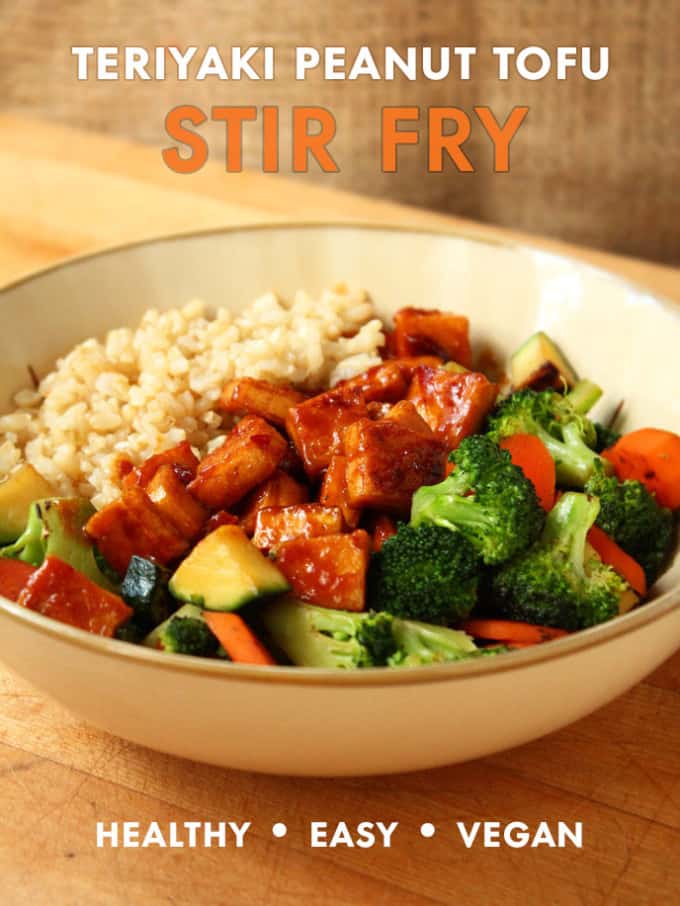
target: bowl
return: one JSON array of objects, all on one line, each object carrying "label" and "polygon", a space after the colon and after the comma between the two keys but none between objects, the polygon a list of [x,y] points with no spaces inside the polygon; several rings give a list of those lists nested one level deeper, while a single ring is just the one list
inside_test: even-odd
[{"label": "bowl", "polygon": [[[14,671],[90,723],[121,737],[171,754],[223,766],[270,773],[324,776],[376,774],[427,768],[486,755],[539,737],[582,717],[632,687],[680,646],[680,558],[677,554],[646,605],[611,622],[550,643],[495,658],[404,670],[372,669],[350,672],[284,667],[256,667],[171,655],[87,634],[0,599],[0,658]],[[636,427],[652,425],[680,431],[680,381],[680,308],[612,275],[573,260],[525,246],[475,241],[461,235],[354,226],[276,225],[164,238],[66,262],[9,286],[0,293],[2,372],[0,379],[0,409],[10,407],[12,393],[25,384],[27,363],[42,373],[77,341],[135,321],[146,308],[178,306],[195,296],[236,309],[270,288],[288,294],[301,287],[315,292],[339,279],[369,289],[382,317],[405,305],[448,308],[470,316],[474,346],[507,354],[532,332],[543,328],[564,347],[577,370],[605,387],[603,410],[624,398],[627,423]]]}]

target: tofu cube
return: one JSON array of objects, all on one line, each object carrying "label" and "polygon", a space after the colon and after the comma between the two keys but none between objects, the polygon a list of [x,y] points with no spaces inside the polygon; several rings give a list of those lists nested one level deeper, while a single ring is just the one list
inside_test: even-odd
[{"label": "tofu cube", "polygon": [[393,341],[397,356],[435,355],[446,360],[453,360],[466,367],[471,367],[471,350],[469,338],[469,322],[466,317],[447,312],[407,307],[398,311],[394,317],[395,328]]},{"label": "tofu cube", "polygon": [[189,549],[189,543],[157,509],[141,488],[134,487],[124,490],[121,498],[105,507],[93,516],[86,525],[86,532],[96,543],[104,558],[121,577],[125,574],[131,557],[135,554],[141,557],[151,558],[164,565],[179,558]]},{"label": "tofu cube", "polygon": [[271,507],[285,507],[308,502],[309,494],[307,488],[280,468],[272,476],[252,491],[244,504],[240,521],[241,527],[250,537],[254,533],[257,515],[260,510]]},{"label": "tofu cube", "polygon": [[350,505],[346,477],[346,458],[340,454],[332,457],[323,479],[319,494],[319,502],[327,507],[340,507],[345,525],[351,529],[356,528],[360,520],[361,510]]},{"label": "tofu cube", "polygon": [[346,476],[349,501],[353,507],[368,507],[403,515],[409,512],[412,494],[421,486],[436,483],[443,479],[446,453],[440,441],[434,437],[427,437],[400,424],[386,419],[375,421],[364,419],[349,426],[344,435],[344,448],[347,461]]},{"label": "tofu cube", "polygon": [[211,452],[199,464],[196,477],[189,486],[189,490],[202,504],[211,509],[227,509],[239,501],[248,493],[272,475],[287,451],[287,444],[282,435],[260,417],[251,415],[242,419],[229,434],[222,445]]},{"label": "tofu cube", "polygon": [[361,529],[349,534],[330,535],[312,538],[301,538],[281,544],[276,550],[276,565],[286,577],[291,586],[293,594],[303,600],[320,606],[357,612],[365,609],[366,574],[369,561],[371,541],[367,533]]},{"label": "tofu cube", "polygon": [[368,416],[368,410],[362,397],[338,390],[333,390],[318,395],[289,410],[286,427],[304,464],[308,475],[312,477],[318,476],[329,464],[332,456],[342,453],[342,439],[345,428],[357,420]]},{"label": "tofu cube", "polygon": [[186,440],[178,445],[151,457],[146,460],[138,467],[129,472],[124,478],[123,487],[136,487],[146,488],[160,467],[167,464],[175,467],[185,485],[195,477],[199,461],[190,444]]},{"label": "tofu cube", "polygon": [[495,402],[498,392],[498,386],[487,379],[485,375],[473,372],[453,373],[424,366],[416,370],[408,395],[408,400],[412,402],[419,414],[449,451],[455,449],[466,436],[478,432]]},{"label": "tofu cube", "polygon": [[389,361],[373,367],[353,378],[340,382],[334,389],[354,395],[359,395],[367,402],[396,402],[404,397],[408,388],[408,379],[397,361]]},{"label": "tofu cube", "polygon": [[259,416],[272,423],[284,427],[288,409],[304,401],[305,395],[288,386],[279,386],[266,381],[249,378],[242,378],[228,382],[221,395],[220,406],[224,412],[242,415],[252,414]]},{"label": "tofu cube", "polygon": [[209,516],[209,512],[192,496],[178,476],[175,467],[166,463],[158,469],[146,488],[147,495],[159,511],[177,530],[185,538],[190,541],[194,540],[200,533]]},{"label": "tofu cube", "polygon": [[282,543],[299,538],[309,538],[342,533],[344,528],[343,516],[339,507],[327,507],[317,503],[304,504],[280,507],[271,507],[259,510],[256,517],[256,525],[252,543],[259,548],[265,550],[277,547]]},{"label": "tofu cube", "polygon": [[426,437],[432,438],[434,435],[432,430],[419,414],[412,402],[406,400],[402,400],[394,405],[390,409],[384,416],[384,418],[409,429]]}]

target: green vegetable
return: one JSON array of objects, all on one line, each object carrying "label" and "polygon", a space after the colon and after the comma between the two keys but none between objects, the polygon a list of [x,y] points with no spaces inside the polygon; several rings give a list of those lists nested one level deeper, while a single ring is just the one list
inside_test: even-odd
[{"label": "green vegetable", "polygon": [[598,497],[601,506],[596,522],[622,548],[642,566],[649,586],[653,583],[660,573],[673,541],[673,516],[670,510],[659,505],[654,497],[641,482],[633,480],[618,481],[616,477],[607,475],[598,465],[585,487],[586,493]]},{"label": "green vegetable", "polygon": [[598,517],[599,505],[598,500],[579,493],[570,492],[563,495],[548,516],[541,538],[527,551],[501,568],[493,579],[494,616],[572,630],[585,628],[608,620],[633,606],[637,598],[625,581],[610,567],[604,564],[587,543],[587,533]]},{"label": "green vegetable", "polygon": [[460,660],[486,653],[477,649],[472,639],[462,631],[397,618],[382,612],[355,613],[324,608],[303,603],[292,598],[284,598],[264,605],[260,613],[260,621],[272,644],[283,652],[291,662],[299,666],[351,669],[379,666],[404,667]]},{"label": "green vegetable", "polygon": [[168,594],[168,582],[171,574],[168,570],[153,561],[134,555],[131,559],[120,589],[121,595],[127,604],[134,609],[132,620],[144,635],[166,619],[177,606]]},{"label": "green vegetable", "polygon": [[553,340],[541,331],[534,334],[521,345],[511,357],[510,364],[512,385],[516,388],[529,387],[534,382],[542,382],[543,386],[559,386],[560,382],[566,386],[573,386],[577,380],[575,372]]},{"label": "green vegetable", "polygon": [[169,588],[172,595],[181,600],[196,604],[209,610],[232,611],[256,599],[289,591],[288,582],[278,568],[254,546],[238,526],[227,525],[216,529],[196,545],[171,578]]},{"label": "green vegetable", "polygon": [[194,605],[188,604],[179,608],[179,610],[158,626],[144,639],[144,645],[170,653],[184,654],[202,657],[212,657],[217,656],[219,648],[219,642],[210,630],[204,619],[200,608]]},{"label": "green vegetable", "polygon": [[51,498],[34,502],[29,511],[28,521],[24,531],[14,544],[0,549],[0,556],[21,560],[34,566],[40,566],[47,556],[54,556],[65,562],[103,588],[111,591],[115,586],[100,568],[97,562],[94,548],[84,531],[84,526],[96,511],[91,503],[83,498]]},{"label": "green vegetable", "polygon": [[428,523],[459,531],[475,549],[486,564],[496,564],[506,561],[535,541],[543,528],[545,513],[539,502],[533,485],[513,462],[508,452],[500,449],[494,441],[485,436],[474,435],[464,439],[450,457],[457,467],[444,481],[436,485],[421,487],[412,498],[411,525]]},{"label": "green vegetable", "polygon": [[[595,426],[587,417],[578,413],[564,395],[551,390],[543,391],[522,390],[514,393],[503,402],[489,418],[489,436],[497,442],[506,437],[521,433],[533,434],[540,438],[555,461],[558,483],[581,489],[592,473],[596,462],[604,462],[594,450],[597,440]],[[609,471],[609,463],[602,466]]]},{"label": "green vegetable", "polygon": [[7,544],[15,541],[22,533],[26,526],[31,505],[34,501],[49,497],[53,492],[49,483],[29,464],[24,464],[11,473],[9,477],[0,483],[0,544]]},{"label": "green vegetable", "polygon": [[377,610],[386,610],[396,616],[434,623],[450,623],[466,618],[476,602],[480,561],[473,547],[460,532],[427,523],[416,526],[400,525],[397,534],[384,541],[380,551],[372,555],[369,567],[367,589],[369,606]]},{"label": "green vegetable", "polygon": [[590,380],[582,379],[572,388],[566,396],[566,398],[578,414],[584,415],[589,412],[601,397],[603,392],[601,388]]}]

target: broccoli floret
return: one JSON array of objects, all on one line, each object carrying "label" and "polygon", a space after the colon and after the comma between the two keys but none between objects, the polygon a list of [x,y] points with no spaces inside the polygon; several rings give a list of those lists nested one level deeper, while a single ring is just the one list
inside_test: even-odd
[{"label": "broccoli floret", "polygon": [[331,609],[303,603],[291,597],[285,597],[264,605],[258,612],[258,622],[273,648],[277,649],[293,663],[302,666],[348,669],[384,665],[389,657],[396,652],[396,645],[391,632],[392,618],[390,614],[365,612],[359,613]]},{"label": "broccoli floret", "polygon": [[396,616],[440,624],[455,622],[467,617],[476,602],[478,581],[481,565],[475,550],[460,532],[427,523],[415,526],[401,524],[396,534],[384,542],[380,551],[372,556],[368,574],[367,590],[369,606],[377,610],[385,610]]},{"label": "broccoli floret", "polygon": [[605,621],[630,608],[637,599],[628,585],[613,569],[602,562],[587,542],[587,534],[597,517],[599,510],[598,500],[582,494],[570,492],[563,495],[548,516],[541,538],[527,551],[503,567],[494,578],[495,613],[506,618],[573,630],[585,628]]},{"label": "broccoli floret", "polygon": [[[421,622],[395,618],[392,625],[392,634],[396,642],[396,650],[388,660],[388,665],[394,667],[405,667],[454,661],[489,653],[490,652],[477,649],[473,641],[465,632]],[[498,653],[498,649],[493,653]]]},{"label": "broccoli floret", "polygon": [[292,663],[299,666],[353,669],[377,666],[403,667],[454,661],[491,652],[477,649],[472,639],[464,632],[423,623],[399,619],[386,612],[355,613],[324,608],[301,602],[292,598],[283,598],[265,605],[260,612],[260,622],[272,645],[282,651]]},{"label": "broccoli floret", "polygon": [[672,544],[673,528],[673,516],[670,510],[659,505],[654,497],[641,482],[634,480],[619,482],[615,476],[610,476],[598,465],[585,487],[586,493],[596,496],[601,504],[596,523],[643,567],[648,584],[652,584],[658,576]]},{"label": "broccoli floret", "polygon": [[579,414],[565,396],[552,390],[538,392],[530,390],[520,390],[508,397],[489,418],[489,436],[498,443],[502,438],[519,433],[527,433],[535,435],[541,439],[555,461],[557,478],[560,483],[581,489],[592,473],[595,463],[602,460],[594,450],[597,440],[595,425],[585,416]]},{"label": "broccoli floret", "polygon": [[436,485],[421,487],[412,498],[411,525],[430,523],[446,528],[458,530],[472,545],[486,564],[497,564],[507,560],[534,542],[540,535],[546,515],[539,502],[533,485],[512,461],[508,451],[502,450],[490,437],[476,435],[465,438],[449,458],[457,467],[444,481]]},{"label": "broccoli floret", "polygon": [[219,643],[209,628],[205,621],[191,617],[183,617],[175,616],[166,622],[158,635],[158,643],[162,650],[168,653],[173,653],[191,655],[202,657],[211,657],[217,654]]}]

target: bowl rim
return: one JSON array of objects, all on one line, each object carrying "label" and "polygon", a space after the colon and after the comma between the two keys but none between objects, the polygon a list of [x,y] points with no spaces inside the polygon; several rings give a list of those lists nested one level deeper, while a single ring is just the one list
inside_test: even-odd
[{"label": "bowl rim", "polygon": [[[302,668],[295,666],[264,666],[235,663],[184,655],[165,654],[150,648],[96,635],[26,609],[0,596],[0,613],[17,623],[26,624],[35,631],[86,651],[154,668],[206,676],[219,680],[253,681],[288,685],[381,687],[455,681],[490,673],[494,674],[523,669],[594,648],[662,619],[680,607],[680,588],[679,584],[650,602],[610,621],[534,647],[514,651],[506,657],[469,660],[397,670],[381,667],[342,671],[331,668]],[[304,220],[254,223],[175,232],[123,243],[69,257],[31,272],[0,286],[0,301],[5,293],[60,270],[126,251],[185,240],[236,233],[269,232],[292,230],[328,230],[382,232],[454,239],[533,254],[540,254],[586,270],[632,290],[645,293],[680,319],[680,305],[642,284],[584,260],[527,242],[500,237],[483,237],[459,227],[439,228],[388,225],[377,222]]]}]

